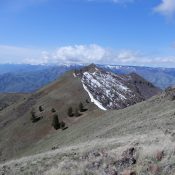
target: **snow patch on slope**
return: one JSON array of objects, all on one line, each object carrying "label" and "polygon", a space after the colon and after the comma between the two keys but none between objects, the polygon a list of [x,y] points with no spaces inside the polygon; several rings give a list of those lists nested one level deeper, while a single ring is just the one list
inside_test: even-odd
[{"label": "snow patch on slope", "polygon": [[90,93],[88,89],[83,83],[82,81],[83,87],[88,94],[91,100],[91,102],[92,102],[101,109],[103,110],[107,110],[107,109],[103,107],[101,103],[95,99],[94,98],[91,93]]},{"label": "snow patch on slope", "polygon": [[[115,74],[102,69],[98,69],[92,65],[78,72],[77,73],[77,77],[78,75],[81,79],[83,86],[88,93],[92,100],[98,107],[104,109],[102,110],[113,109],[121,109],[126,107],[137,103],[142,101],[146,98],[145,97],[143,93],[150,93],[150,92],[154,94],[152,87],[148,86],[148,82],[141,78],[133,75],[131,74],[127,75]],[[146,82],[141,85],[140,85],[139,81]]]}]

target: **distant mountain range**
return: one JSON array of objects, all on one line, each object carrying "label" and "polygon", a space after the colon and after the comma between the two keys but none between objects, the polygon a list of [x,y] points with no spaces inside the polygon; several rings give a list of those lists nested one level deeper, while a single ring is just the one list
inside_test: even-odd
[{"label": "distant mountain range", "polygon": [[[45,85],[59,78],[60,76],[61,75],[67,71],[81,68],[83,66],[82,64],[66,65],[40,65],[10,64],[2,64],[4,65],[0,65],[0,92],[18,92],[23,93],[34,92]],[[155,68],[147,67],[129,66],[107,65],[97,65],[97,66],[114,73],[123,74],[128,74],[133,72],[136,73],[152,83],[156,86],[162,89],[164,89],[170,86],[175,85],[175,68]]]},{"label": "distant mountain range", "polygon": [[157,68],[149,67],[131,66],[123,66],[107,65],[103,65],[101,66],[107,70],[114,72],[112,73],[117,73],[126,74],[131,73],[133,72],[138,74],[143,77],[147,80],[151,82],[156,86],[162,89],[164,89],[170,86],[175,85],[175,68]]},{"label": "distant mountain range", "polygon": [[67,65],[53,66],[48,66],[42,65],[44,66],[38,65],[0,65],[0,92],[13,93],[26,93],[33,92],[37,90],[47,84],[59,78],[60,76],[61,75],[67,71],[79,68],[80,64],[79,66],[75,65],[65,66]]}]

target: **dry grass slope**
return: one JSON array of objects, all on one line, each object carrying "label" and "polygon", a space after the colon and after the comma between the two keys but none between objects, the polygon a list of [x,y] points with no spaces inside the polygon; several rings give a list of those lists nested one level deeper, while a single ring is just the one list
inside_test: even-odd
[{"label": "dry grass slope", "polygon": [[16,174],[20,175],[24,174],[67,175],[85,175],[89,174],[100,175],[127,175],[131,174],[146,175],[174,175],[175,171],[175,108],[174,110],[175,102],[164,93],[147,101],[135,105],[121,110],[102,112],[97,110],[84,114],[87,115],[63,132],[56,132],[49,135],[22,152],[23,158],[10,161],[0,165],[0,173],[9,175]]},{"label": "dry grass slope", "polygon": [[[0,161],[5,161],[14,157],[22,155],[29,146],[31,146],[40,140],[43,139],[49,135],[57,134],[61,131],[56,132],[51,126],[52,121],[53,113],[50,109],[54,108],[58,114],[60,121],[64,121],[68,127],[74,123],[78,122],[84,115],[78,118],[72,117],[74,118],[67,117],[67,110],[70,105],[74,108],[78,106],[81,101],[90,112],[96,109],[94,105],[86,102],[87,99],[89,99],[88,94],[84,90],[79,79],[74,78],[72,72],[68,72],[57,81],[53,83],[33,94],[27,96],[23,96],[15,103],[9,106],[0,112],[0,127],[1,125],[0,134]],[[34,110],[37,116],[41,117],[42,119],[36,123],[32,123],[30,119],[32,110]],[[39,109],[39,105],[43,107],[44,111],[40,112]]]}]

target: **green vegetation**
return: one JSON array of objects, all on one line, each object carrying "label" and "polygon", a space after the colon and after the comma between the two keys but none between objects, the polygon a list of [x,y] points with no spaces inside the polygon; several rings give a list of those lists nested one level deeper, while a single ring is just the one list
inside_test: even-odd
[{"label": "green vegetation", "polygon": [[69,117],[71,117],[75,114],[73,114],[73,110],[71,106],[70,108],[69,106],[68,111],[67,113]]},{"label": "green vegetation", "polygon": [[31,113],[31,121],[34,123],[40,120],[41,118],[35,115],[37,114],[32,110]]},{"label": "green vegetation", "polygon": [[79,106],[79,110],[80,112],[84,112],[84,107],[82,102],[80,102]]},{"label": "green vegetation", "polygon": [[40,112],[44,111],[43,107],[41,106],[39,106],[39,110]]},{"label": "green vegetation", "polygon": [[54,128],[55,129],[57,130],[60,129],[60,125],[58,115],[56,114],[53,116],[52,125]]},{"label": "green vegetation", "polygon": [[76,108],[75,111],[75,116],[77,117],[81,116],[80,115],[78,108]]},{"label": "green vegetation", "polygon": [[55,113],[53,112],[55,112],[57,111],[53,108],[52,107],[51,112]]},{"label": "green vegetation", "polygon": [[86,99],[86,103],[90,103],[88,99]]},{"label": "green vegetation", "polygon": [[65,127],[66,126],[64,121],[61,121],[60,123],[60,127],[63,131]]}]

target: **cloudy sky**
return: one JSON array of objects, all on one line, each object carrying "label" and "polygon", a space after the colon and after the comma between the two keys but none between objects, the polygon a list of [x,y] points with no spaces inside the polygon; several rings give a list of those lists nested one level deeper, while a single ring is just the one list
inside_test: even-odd
[{"label": "cloudy sky", "polygon": [[86,0],[1,0],[0,3],[0,63],[19,63],[42,64],[75,63],[97,63],[112,64],[152,66],[175,67],[175,0]]}]

